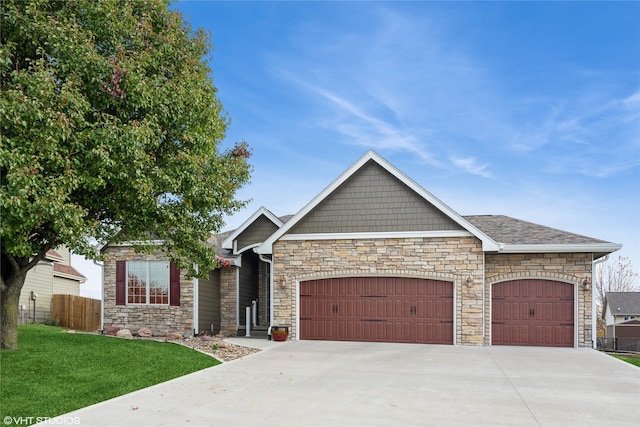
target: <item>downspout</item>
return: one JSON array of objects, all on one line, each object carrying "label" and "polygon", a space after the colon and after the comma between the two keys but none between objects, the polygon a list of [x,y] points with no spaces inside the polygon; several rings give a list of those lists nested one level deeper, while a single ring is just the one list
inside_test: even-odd
[{"label": "downspout", "polygon": [[269,302],[269,329],[273,325],[274,315],[273,302],[274,298],[273,287],[273,260],[264,256],[265,255],[259,254],[259,258],[260,260],[269,264],[269,297],[270,295]]},{"label": "downspout", "polygon": [[[239,306],[240,302],[240,268],[236,268],[235,271],[236,294],[235,308],[236,314],[235,328],[236,332],[235,333],[237,334],[240,324],[240,310]],[[240,267],[238,266],[236,265],[236,267]]]},{"label": "downspout", "polygon": [[[609,259],[609,253],[603,257],[597,260],[592,260],[592,280],[591,278],[592,284],[592,348],[596,349],[597,345],[597,323],[596,314],[595,293],[593,287],[596,286],[594,278],[597,278],[596,271],[596,265],[605,262]],[[602,307],[603,311],[606,308]],[[614,319],[614,325],[615,323],[615,317]],[[593,259],[593,253],[592,256]]]},{"label": "downspout", "polygon": [[103,331],[104,329],[104,264],[99,262],[95,260],[93,260],[93,264],[99,267],[100,267],[101,275],[101,279],[100,284],[101,282],[100,293],[101,307],[101,311],[100,330]]},{"label": "downspout", "polygon": [[486,288],[485,277],[486,271],[486,267],[485,262],[486,254],[483,250],[482,265],[482,329],[483,345],[487,345],[486,328],[486,317],[485,319],[486,313],[485,309],[486,301],[486,294],[485,296]]},{"label": "downspout", "polygon": [[199,334],[199,324],[198,320],[199,310],[199,281],[198,277],[199,271],[199,266],[196,264],[194,264],[194,268],[197,275],[193,278],[193,320],[194,336]]}]

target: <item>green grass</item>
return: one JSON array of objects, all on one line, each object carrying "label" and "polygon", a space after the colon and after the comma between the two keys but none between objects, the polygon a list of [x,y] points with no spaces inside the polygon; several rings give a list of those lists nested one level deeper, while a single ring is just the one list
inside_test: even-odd
[{"label": "green grass", "polygon": [[217,359],[176,344],[143,340],[130,340],[87,334],[69,334],[62,328],[40,325],[23,325],[18,328],[19,346],[17,351],[0,351],[0,420],[6,416],[17,417],[52,417],[121,395],[219,364]]},{"label": "green grass", "polygon": [[633,356],[632,356],[612,355],[615,357],[619,359],[634,365],[640,367],[640,357],[634,356]]}]

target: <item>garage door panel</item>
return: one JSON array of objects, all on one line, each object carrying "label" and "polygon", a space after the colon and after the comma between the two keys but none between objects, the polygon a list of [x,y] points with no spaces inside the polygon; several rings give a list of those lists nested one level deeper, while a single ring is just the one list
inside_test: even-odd
[{"label": "garage door panel", "polygon": [[[407,342],[439,343],[453,344],[453,285],[449,282],[421,279],[377,277],[360,277],[356,278],[323,279],[300,283],[300,339],[321,339],[363,341]],[[332,327],[309,326],[315,322],[330,323]],[[322,305],[326,309],[321,309],[319,304],[312,304],[309,300],[323,300]],[[313,295],[316,290],[319,294]]]},{"label": "garage door panel", "polygon": [[492,344],[500,345],[574,346],[574,310],[573,285],[567,283],[548,280],[527,279],[496,283],[492,289]]}]

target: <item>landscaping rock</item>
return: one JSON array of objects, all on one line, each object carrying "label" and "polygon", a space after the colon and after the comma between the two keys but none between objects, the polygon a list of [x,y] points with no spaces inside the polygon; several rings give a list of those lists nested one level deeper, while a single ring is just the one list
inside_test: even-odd
[{"label": "landscaping rock", "polygon": [[117,332],[121,329],[118,327],[110,327],[105,331],[105,335],[116,336]]},{"label": "landscaping rock", "polygon": [[140,337],[151,337],[152,335],[152,330],[146,327],[142,327],[144,328],[140,328],[137,332],[137,335]]},{"label": "landscaping rock", "polygon": [[130,330],[128,329],[122,329],[118,331],[117,330],[116,336],[119,337],[129,339],[133,338],[133,337]]},{"label": "landscaping rock", "polygon": [[182,340],[183,338],[182,334],[176,332],[172,332],[167,335],[167,340]]},{"label": "landscaping rock", "polygon": [[213,338],[207,335],[204,335],[200,337],[200,340],[205,341],[213,341]]}]

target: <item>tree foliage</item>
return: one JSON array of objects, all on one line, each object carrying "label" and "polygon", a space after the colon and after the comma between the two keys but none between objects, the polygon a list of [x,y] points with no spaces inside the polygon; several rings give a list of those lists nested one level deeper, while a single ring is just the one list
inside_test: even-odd
[{"label": "tree foliage", "polygon": [[[212,48],[207,32],[192,29],[166,0],[2,0],[0,63],[2,94],[0,98],[0,214],[1,264],[0,287],[4,299],[13,298],[17,286],[21,287],[27,270],[44,257],[48,249],[64,244],[76,253],[94,258],[98,255],[89,240],[93,238],[103,242],[165,240],[164,250],[178,264],[194,273],[193,264],[198,263],[202,272],[216,264],[214,252],[204,244],[210,233],[222,227],[222,215],[236,212],[244,203],[235,199],[235,192],[249,180],[248,149],[245,142],[224,151],[219,147],[229,122],[220,102],[207,64]],[[2,324],[8,321],[3,308]]]}]

